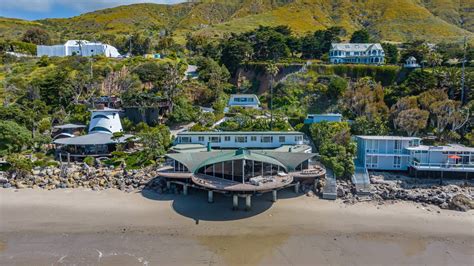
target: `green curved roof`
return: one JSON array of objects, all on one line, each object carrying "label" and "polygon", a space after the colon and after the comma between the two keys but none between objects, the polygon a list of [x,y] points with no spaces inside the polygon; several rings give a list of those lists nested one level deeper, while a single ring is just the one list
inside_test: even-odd
[{"label": "green curved roof", "polygon": [[300,153],[268,151],[230,150],[222,150],[220,151],[201,152],[191,153],[177,153],[167,154],[166,156],[179,162],[186,166],[190,172],[194,172],[204,166],[227,161],[236,160],[252,160],[281,166],[288,171],[294,170],[301,163],[317,155],[313,153]]}]

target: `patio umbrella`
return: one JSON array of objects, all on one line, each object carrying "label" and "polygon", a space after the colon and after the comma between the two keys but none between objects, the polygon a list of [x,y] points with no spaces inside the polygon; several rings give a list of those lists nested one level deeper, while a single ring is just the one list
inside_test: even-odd
[{"label": "patio umbrella", "polygon": [[453,159],[461,159],[461,157],[457,155],[449,155],[448,158]]}]

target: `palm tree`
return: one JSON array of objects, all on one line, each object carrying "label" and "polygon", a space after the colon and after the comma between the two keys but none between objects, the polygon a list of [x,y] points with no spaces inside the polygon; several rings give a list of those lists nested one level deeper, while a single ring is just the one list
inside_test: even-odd
[{"label": "palm tree", "polygon": [[270,125],[270,130],[273,130],[273,86],[274,80],[279,71],[279,68],[274,63],[270,63],[266,65],[265,69],[266,73],[270,76],[270,112],[271,116]]}]

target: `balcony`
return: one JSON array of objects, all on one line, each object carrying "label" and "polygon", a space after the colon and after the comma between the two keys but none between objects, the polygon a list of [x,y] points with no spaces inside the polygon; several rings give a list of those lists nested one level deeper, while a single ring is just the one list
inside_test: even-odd
[{"label": "balcony", "polygon": [[456,172],[474,172],[474,165],[473,163],[469,164],[465,164],[443,163],[422,163],[414,161],[412,161],[410,165],[417,170],[422,171],[435,171]]}]

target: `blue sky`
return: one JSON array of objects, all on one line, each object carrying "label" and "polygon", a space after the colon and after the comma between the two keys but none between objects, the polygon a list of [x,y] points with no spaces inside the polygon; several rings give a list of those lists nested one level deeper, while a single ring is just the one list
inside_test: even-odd
[{"label": "blue sky", "polygon": [[136,3],[159,3],[170,4],[184,2],[183,0],[0,0],[0,16],[14,18],[18,18],[30,20],[33,20],[45,18],[59,18],[75,16],[83,13],[105,8]]}]

